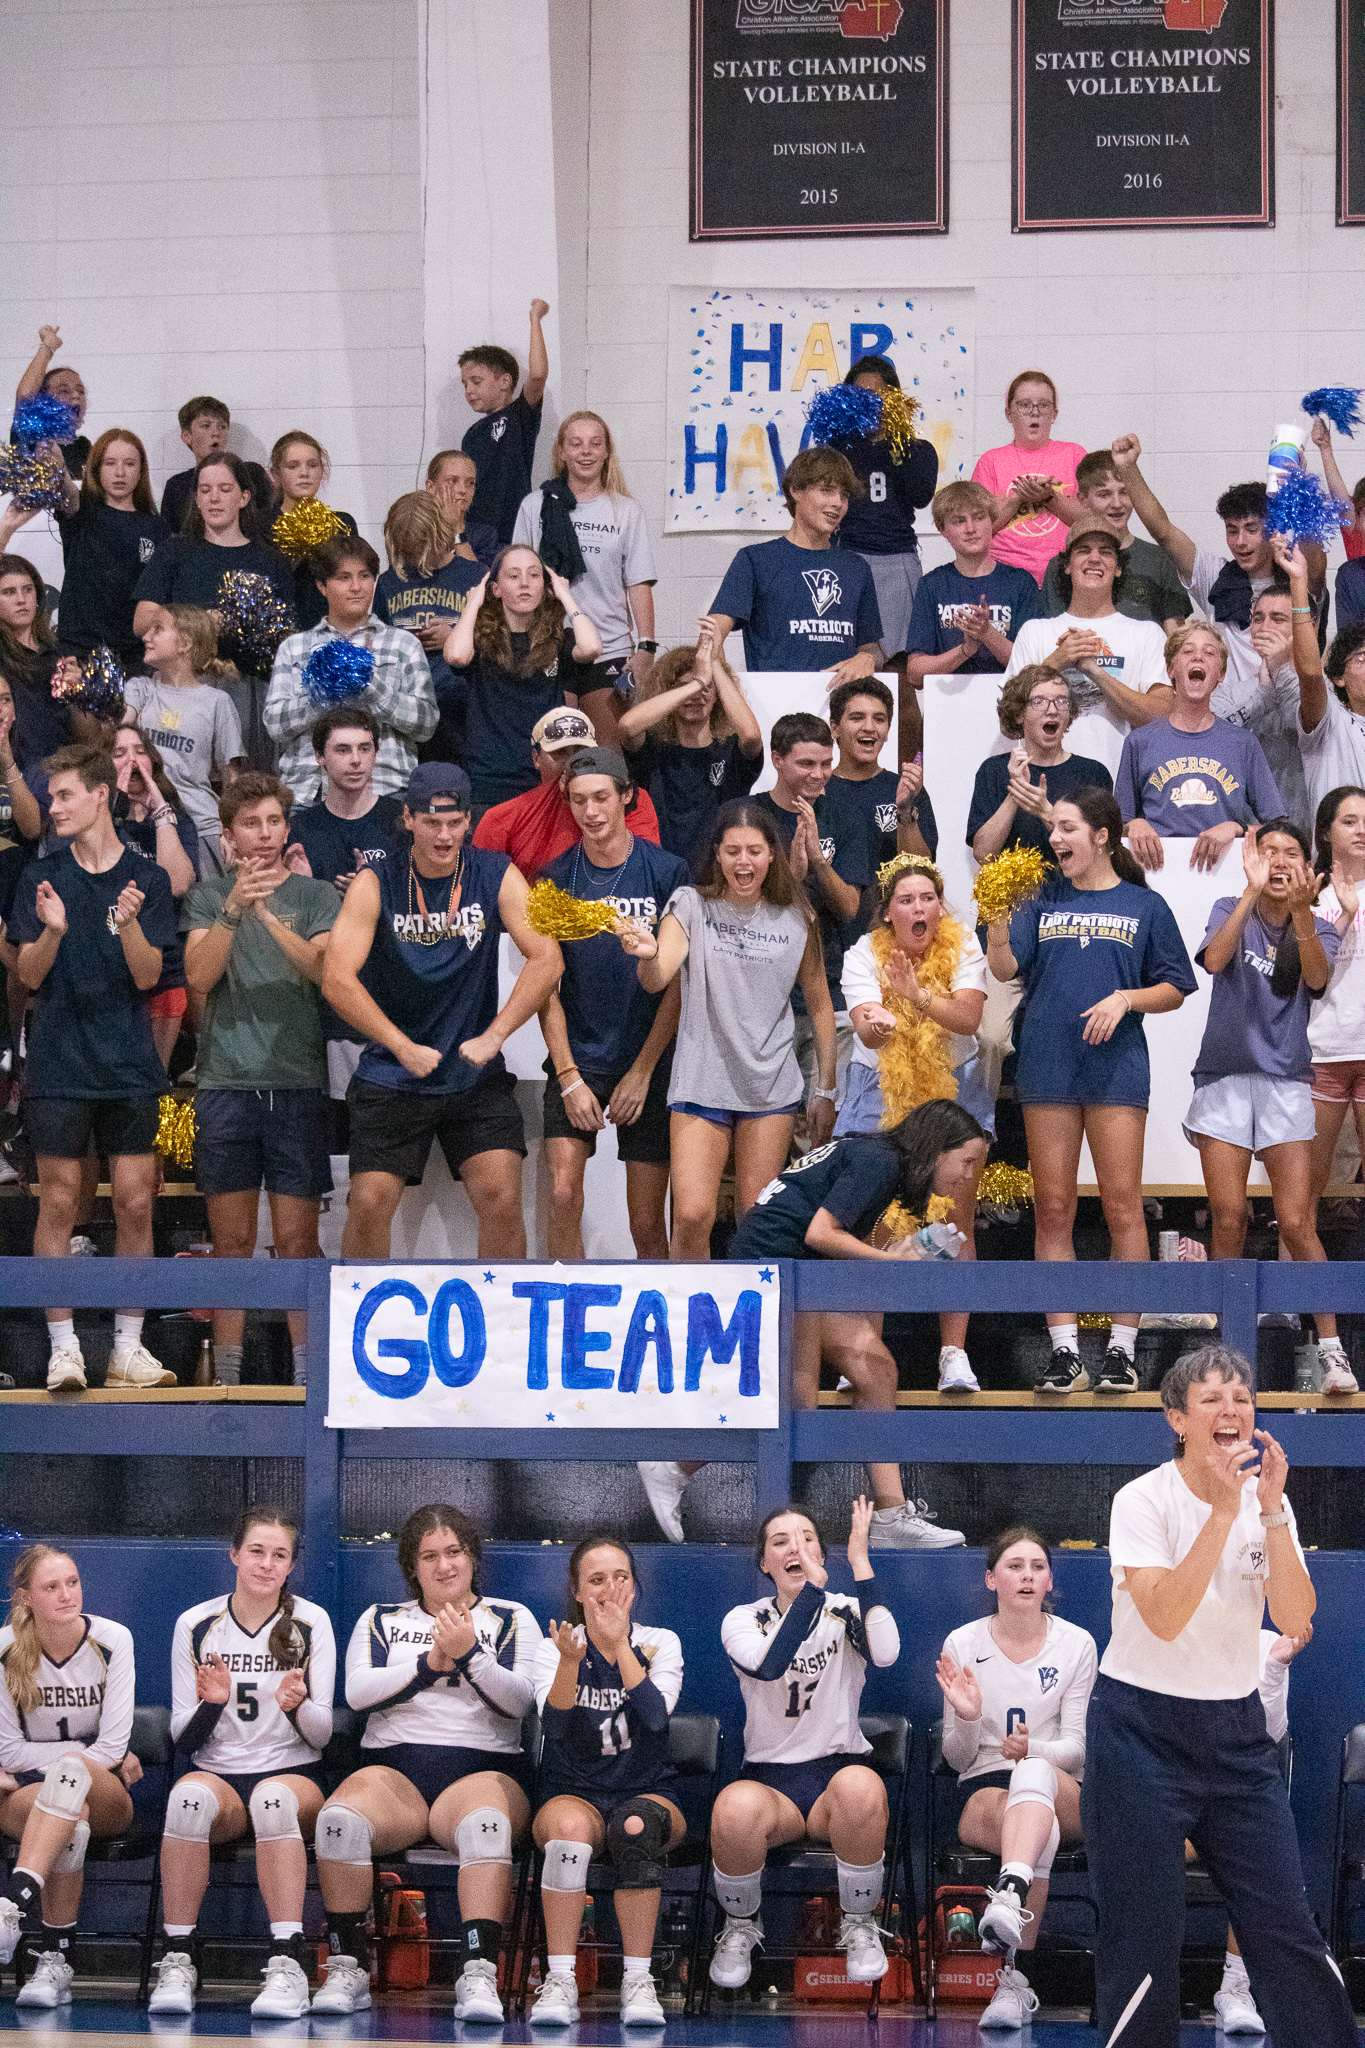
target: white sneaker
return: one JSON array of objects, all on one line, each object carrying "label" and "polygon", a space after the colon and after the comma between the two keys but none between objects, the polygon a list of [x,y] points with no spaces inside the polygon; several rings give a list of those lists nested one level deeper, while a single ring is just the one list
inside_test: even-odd
[{"label": "white sneaker", "polygon": [[979,2029],[1021,2029],[1029,2025],[1032,2014],[1038,2009],[1039,2001],[1022,1972],[1007,1963],[1002,1967],[996,1992],[978,2022]]},{"label": "white sneaker", "polygon": [[16,1184],[20,1178],[18,1171],[7,1159],[0,1155],[0,1185]]},{"label": "white sneaker", "polygon": [[933,1526],[936,1517],[923,1500],[900,1503],[894,1508],[873,1510],[868,1540],[870,1548],[909,1549],[940,1549],[964,1545],[966,1536],[961,1532]]},{"label": "white sneaker", "polygon": [[75,1257],[94,1257],[98,1255],[96,1245],[88,1235],[82,1234],[73,1234],[69,1242],[68,1255]]},{"label": "white sneaker", "polygon": [[1023,1927],[1035,1917],[1024,1908],[1024,1904],[1012,1886],[1004,1886],[999,1890],[990,1892],[990,1904],[980,1917],[978,1930],[982,1948],[1008,1952],[1019,1947]]},{"label": "white sneaker", "polygon": [[885,1975],[889,1967],[880,1934],[872,1915],[843,1913],[835,1947],[844,1951],[846,1962],[846,1974],[852,1982],[874,1982]]},{"label": "white sneaker", "polygon": [[666,2024],[666,2016],[658,1998],[655,1985],[650,1974],[642,1974],[623,1981],[621,1991],[620,2021],[623,2027],[639,2026],[660,2029]]},{"label": "white sneaker", "polygon": [[252,2017],[293,2020],[304,2017],[310,2010],[310,1994],[307,1976],[295,1958],[286,1954],[276,1953],[269,1956],[263,1970],[264,1986],[250,2007]]},{"label": "white sneaker", "polygon": [[552,1972],[545,1978],[529,2018],[530,2026],[568,2026],[575,2023],[579,2016],[577,1984],[573,1973]]},{"label": "white sneaker", "polygon": [[112,1355],[106,1378],[106,1387],[153,1387],[178,1385],[176,1375],[162,1366],[161,1362],[139,1344],[131,1349],[115,1351]]},{"label": "white sneaker", "polygon": [[748,1983],[753,1949],[762,1945],[763,1933],[761,1918],[743,1918],[727,1916],[713,1953],[709,1968],[710,1981],[720,1988],[737,1989]]},{"label": "white sneaker", "polygon": [[1230,1982],[1225,1978],[1223,1987],[1215,1996],[1213,2003],[1219,2025],[1224,2033],[1255,2035],[1265,2035],[1265,2025],[1256,2007],[1250,1992],[1249,1983],[1245,1978]]},{"label": "white sneaker", "polygon": [[480,1959],[467,1961],[456,1982],[454,2016],[457,2020],[502,2024],[506,2016],[498,1993],[496,1967],[492,1962]]},{"label": "white sneaker", "polygon": [[8,1897],[0,1896],[0,1965],[8,1964],[12,1959],[23,1932],[22,1917],[15,1902]]},{"label": "white sneaker", "polygon": [[164,1954],[158,1966],[156,1983],[150,1995],[148,2010],[150,2014],[191,2014],[194,2010],[197,1973],[189,1953],[172,1949]]},{"label": "white sneaker", "polygon": [[353,1956],[343,1953],[328,1957],[326,1982],[314,1994],[310,2009],[313,2014],[349,2014],[370,2008],[371,2002],[369,1974]]},{"label": "white sneaker", "polygon": [[670,1543],[680,1544],[685,1541],[680,1512],[681,1500],[690,1478],[678,1462],[669,1460],[637,1461],[637,1468],[658,1525]]},{"label": "white sneaker", "polygon": [[1326,1359],[1321,1388],[1322,1393],[1350,1395],[1360,1392],[1358,1381],[1343,1353],[1330,1352],[1319,1354]]},{"label": "white sneaker", "polygon": [[83,1355],[78,1343],[62,1347],[51,1354],[47,1377],[47,1391],[52,1392],[87,1390],[87,1383]]},{"label": "white sneaker", "polygon": [[979,1383],[971,1367],[967,1353],[958,1346],[945,1346],[940,1350],[938,1391],[980,1391]]},{"label": "white sneaker", "polygon": [[16,2006],[49,2009],[71,2003],[71,1986],[74,1979],[74,1969],[57,1951],[44,1951],[37,1956],[34,1969],[16,1998]]}]

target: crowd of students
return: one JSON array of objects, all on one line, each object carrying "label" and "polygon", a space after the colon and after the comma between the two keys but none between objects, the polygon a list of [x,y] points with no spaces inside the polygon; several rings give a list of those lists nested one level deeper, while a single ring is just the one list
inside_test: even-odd
[{"label": "crowd of students", "polygon": [[[1014,439],[941,488],[932,442],[806,448],[783,475],[789,531],[739,549],[694,640],[662,652],[654,637],[654,545],[603,418],[575,411],[555,435],[550,480],[530,488],[547,364],[535,300],[526,379],[508,350],[476,346],[460,359],[475,424],[387,514],[387,570],[347,513],[298,561],[275,545],[309,509],[324,518],[327,452],[302,429],[279,437],[265,471],[230,452],[228,407],[205,396],[180,408],[192,465],[153,502],[146,450],[121,427],[63,446],[65,579],[57,602],[24,556],[0,551],[0,769],[7,795],[0,877],[14,1082],[9,1105],[37,1162],[39,1255],[64,1255],[88,1207],[92,1157],[107,1156],[119,1253],[150,1253],[158,1100],[181,1032],[193,1034],[198,1182],[218,1255],[249,1255],[264,1188],[281,1256],[318,1256],[318,1203],[348,1168],[346,1254],[384,1256],[398,1204],[437,1142],[477,1213],[479,1257],[523,1257],[523,1118],[501,1048],[533,1016],[549,1050],[543,1108],[551,1254],[581,1257],[585,1168],[603,1127],[614,1126],[637,1255],[702,1260],[723,1249],[723,1188],[733,1185],[734,1255],[775,1233],[795,1164],[822,1193],[787,1248],[844,1257],[875,1233],[868,1186],[935,1188],[904,1119],[927,1102],[952,1101],[971,1126],[942,1137],[952,1232],[905,1237],[902,1254],[972,1257],[974,1200],[1009,1051],[1030,1146],[1039,1257],[1071,1259],[1081,1141],[1089,1144],[1115,1258],[1147,1258],[1141,1159],[1151,1080],[1142,1017],[1178,1008],[1198,983],[1173,915],[1146,879],[1186,839],[1192,867],[1214,868],[1238,839],[1245,886],[1216,900],[1198,960],[1215,986],[1185,1126],[1204,1163],[1217,1257],[1240,1249],[1251,1159],[1265,1159],[1283,1245],[1294,1258],[1323,1258],[1314,1218],[1348,1106],[1365,1132],[1359,883],[1365,876],[1365,625],[1344,624],[1325,651],[1326,558],[1267,532],[1265,486],[1238,482],[1217,500],[1228,552],[1214,555],[1174,527],[1143,477],[1136,435],[1094,452],[1054,439],[1057,389],[1040,371],[1016,376],[1005,404]],[[980,763],[965,832],[976,860],[1031,846],[1051,875],[1041,898],[976,934],[946,899],[917,702],[926,674],[999,672],[999,728],[1011,745]],[[766,735],[774,786],[754,796],[766,740],[724,647],[739,629],[748,668],[822,673],[829,716],[791,710]],[[820,1342],[863,1406],[895,1402],[877,1317],[829,1317]],[[616,910],[614,929],[561,945],[532,927],[529,882]],[[234,612],[225,574],[260,577],[293,625],[270,660]],[[117,1317],[110,1384],[155,1386],[168,1378],[131,1311]],[[19,389],[63,398],[81,425],[87,395],[50,328]],[[81,708],[79,662],[103,646],[128,669],[119,723]],[[1075,1316],[1056,1311],[1042,1394],[1085,1390]],[[945,1541],[882,1467],[874,1505],[908,1543]],[[1118,1311],[1096,1391],[1134,1391],[1136,1316]],[[1124,734],[1117,775],[1065,745],[1085,709]],[[940,1390],[975,1389],[964,1315],[943,1317]],[[49,1311],[54,1390],[87,1383],[70,1313]],[[676,1539],[686,1469],[647,1465],[655,1511]],[[1331,1317],[1317,1319],[1327,1392],[1357,1390]],[[914,514],[926,503],[954,561],[921,574]],[[219,1316],[218,1377],[240,1374],[241,1316]],[[883,393],[898,383],[889,358],[863,358],[849,379]],[[498,941],[507,932],[522,966],[500,1000]],[[0,514],[0,548],[31,514]],[[1328,428],[1312,436],[1338,482]]]}]

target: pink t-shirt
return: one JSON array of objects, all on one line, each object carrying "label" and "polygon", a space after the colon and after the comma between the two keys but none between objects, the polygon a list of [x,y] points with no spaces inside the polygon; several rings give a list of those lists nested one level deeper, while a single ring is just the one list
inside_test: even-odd
[{"label": "pink t-shirt", "polygon": [[[1037,449],[1023,449],[1011,444],[988,450],[977,461],[972,477],[997,496],[1005,496],[1019,473],[1034,472],[1056,477],[1069,494],[1075,491],[1076,466],[1087,451],[1078,444],[1051,442]],[[991,550],[996,562],[1025,569],[1041,585],[1049,560],[1066,545],[1067,530],[1063,522],[1046,511],[1022,514],[995,535]]]}]

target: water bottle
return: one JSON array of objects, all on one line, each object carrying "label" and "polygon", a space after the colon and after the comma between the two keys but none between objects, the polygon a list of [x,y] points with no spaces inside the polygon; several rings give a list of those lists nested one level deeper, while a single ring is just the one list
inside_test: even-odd
[{"label": "water bottle", "polygon": [[1266,483],[1268,493],[1272,494],[1277,491],[1288,472],[1303,465],[1307,428],[1300,422],[1292,421],[1277,425],[1274,430],[1268,456]]},{"label": "water bottle", "polygon": [[195,1387],[208,1388],[216,1385],[214,1350],[212,1338],[206,1334],[201,1340],[193,1383]]},{"label": "water bottle", "polygon": [[951,1908],[947,1913],[945,1927],[947,1944],[951,1947],[967,1947],[976,1946],[978,1940],[976,1920],[969,1907],[962,1903]]},{"label": "water bottle", "polygon": [[919,1259],[955,1259],[965,1239],[952,1223],[941,1222],[924,1226],[915,1233],[914,1241]]}]

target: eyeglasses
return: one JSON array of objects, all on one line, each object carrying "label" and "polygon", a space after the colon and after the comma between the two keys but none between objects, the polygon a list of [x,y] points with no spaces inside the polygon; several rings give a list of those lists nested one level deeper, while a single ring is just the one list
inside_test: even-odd
[{"label": "eyeglasses", "polygon": [[1013,409],[1028,414],[1042,415],[1055,412],[1057,407],[1051,402],[1028,402],[1015,399],[1013,403]]},{"label": "eyeglasses", "polygon": [[1026,700],[1027,708],[1038,709],[1049,709],[1066,710],[1070,708],[1070,701],[1069,696],[1049,696],[1045,697],[1031,696]]}]

